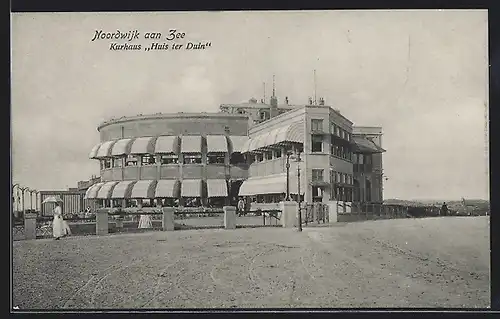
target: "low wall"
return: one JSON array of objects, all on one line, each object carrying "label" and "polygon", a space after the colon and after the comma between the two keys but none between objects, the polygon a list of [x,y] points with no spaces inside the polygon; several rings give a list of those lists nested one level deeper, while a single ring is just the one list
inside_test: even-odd
[{"label": "low wall", "polygon": [[351,222],[360,221],[373,220],[394,219],[398,219],[407,218],[407,216],[405,215],[400,214],[396,215],[385,215],[363,214],[354,214],[350,213],[352,214],[338,214],[337,217],[337,221],[340,222]]},{"label": "low wall", "polygon": [[[96,235],[96,222],[89,222],[87,223],[69,223],[70,228],[73,235]],[[124,221],[123,226],[124,230],[130,230],[138,228],[138,221]],[[109,233],[117,233],[116,222],[108,222],[108,229]],[[162,228],[162,222],[154,220],[152,222],[153,228]]]}]

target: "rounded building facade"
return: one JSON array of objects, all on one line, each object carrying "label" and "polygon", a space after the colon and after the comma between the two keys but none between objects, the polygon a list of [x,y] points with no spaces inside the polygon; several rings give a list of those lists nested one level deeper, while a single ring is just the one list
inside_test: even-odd
[{"label": "rounded building facade", "polygon": [[86,198],[99,200],[103,207],[129,207],[139,205],[146,207],[160,204],[164,206],[195,206],[218,207],[229,204],[237,194],[237,189],[243,180],[248,177],[248,166],[241,151],[248,140],[248,117],[243,115],[219,113],[178,113],[168,114],[141,115],[110,120],[99,125],[100,141],[90,152],[89,157],[100,162],[100,170],[101,182],[87,189]]}]

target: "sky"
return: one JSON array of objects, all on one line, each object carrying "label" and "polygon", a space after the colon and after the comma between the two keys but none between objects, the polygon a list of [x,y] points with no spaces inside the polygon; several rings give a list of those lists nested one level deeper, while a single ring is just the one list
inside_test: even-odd
[{"label": "sky", "polygon": [[[388,179],[384,185],[384,198],[415,199],[432,199],[489,198],[488,135],[488,85],[487,10],[439,10],[365,11],[218,12],[82,13],[12,13],[11,64],[12,179],[14,183],[41,190],[75,188],[77,182],[99,174],[99,162],[88,158],[89,151],[100,141],[97,127],[102,121],[115,117],[162,112],[217,112],[219,105],[263,97],[263,82],[267,83],[267,98],[271,90],[272,75],[276,77],[276,94],[282,102],[287,95],[291,104],[305,104],[314,91],[313,69],[316,69],[316,93],[358,126],[383,126],[384,172]],[[165,39],[171,29],[185,33],[184,39],[176,39],[177,44],[210,42],[211,46],[204,50],[120,51],[110,50],[110,42],[149,45],[153,42],[169,42],[142,38],[146,32],[160,32]],[[92,40],[97,30],[108,32],[139,30],[141,39],[129,42],[120,40]]]}]

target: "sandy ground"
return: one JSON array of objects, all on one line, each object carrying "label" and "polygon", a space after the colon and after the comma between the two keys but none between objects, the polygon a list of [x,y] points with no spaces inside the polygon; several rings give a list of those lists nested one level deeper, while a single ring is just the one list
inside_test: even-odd
[{"label": "sandy ground", "polygon": [[143,308],[286,307],[486,307],[490,305],[489,283],[489,219],[485,217],[449,217],[441,218],[386,220],[335,224],[330,227],[308,227],[301,233],[291,229],[275,228],[196,230],[66,238],[59,241],[48,239],[14,242],[13,263],[13,304],[21,309],[86,308]]}]

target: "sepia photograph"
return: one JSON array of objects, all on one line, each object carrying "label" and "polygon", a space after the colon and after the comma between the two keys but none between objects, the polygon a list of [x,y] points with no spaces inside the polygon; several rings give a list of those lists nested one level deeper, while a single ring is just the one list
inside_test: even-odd
[{"label": "sepia photograph", "polygon": [[489,95],[488,10],[350,10],[138,12],[11,12],[11,312],[119,310],[208,310],[389,309],[485,309],[491,307],[490,276]]}]

